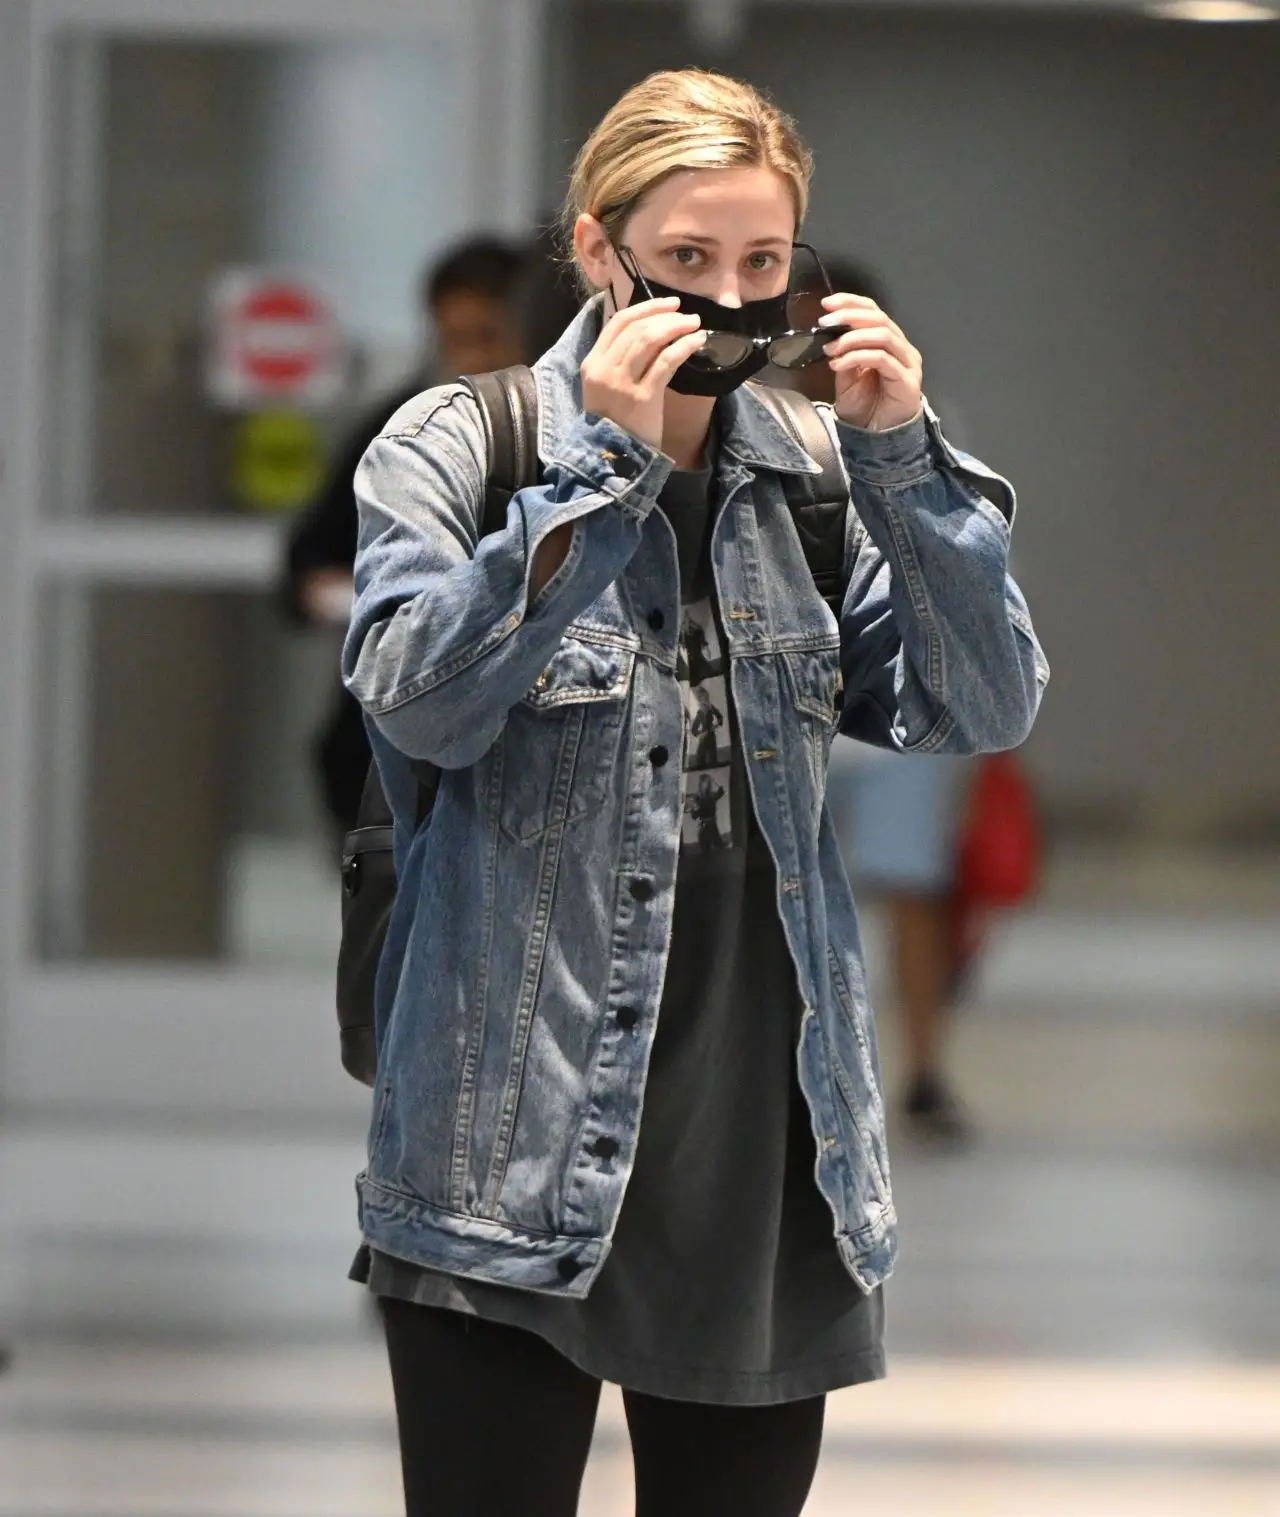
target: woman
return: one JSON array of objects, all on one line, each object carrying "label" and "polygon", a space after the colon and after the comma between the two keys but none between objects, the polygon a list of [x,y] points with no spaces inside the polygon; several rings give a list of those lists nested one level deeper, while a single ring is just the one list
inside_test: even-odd
[{"label": "woman", "polygon": [[[538,366],[542,484],[516,495],[505,532],[477,539],[487,456],[481,415],[461,386],[431,390],[397,412],[356,477],[363,527],[344,677],[365,708],[395,820],[399,887],[377,997],[379,1059],[367,1169],[358,1182],[365,1247],[354,1270],[383,1299],[409,1513],[568,1517],[575,1509],[602,1380],[623,1386],[635,1459],[638,1517],[788,1517],[801,1511],[817,1463],[826,1391],[883,1375],[883,1286],[897,1252],[875,1044],[852,901],[822,796],[835,727],[897,748],[958,752],[1015,745],[1028,733],[1046,674],[1023,600],[1005,571],[1013,496],[1005,481],[948,446],[921,396],[921,357],[871,300],[833,292],[821,328],[789,349],[830,361],[838,393],[826,420],[852,481],[841,623],[816,593],[782,485],[815,465],[744,380],[769,357],[768,335],[784,331],[792,246],[806,209],[811,162],[793,124],[746,85],[695,70],[653,75],[618,101],[578,155],[565,215],[579,272],[594,297]],[[730,715],[715,769],[689,772],[691,700],[679,633],[690,618],[715,638],[699,669],[712,702]],[[708,788],[721,788],[722,847],[704,849],[684,801]],[[444,771],[430,822],[414,826],[415,759]]]}]

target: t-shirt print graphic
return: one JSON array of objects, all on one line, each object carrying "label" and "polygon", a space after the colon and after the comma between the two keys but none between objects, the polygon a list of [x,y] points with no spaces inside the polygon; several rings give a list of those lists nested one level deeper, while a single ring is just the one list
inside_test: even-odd
[{"label": "t-shirt print graphic", "polygon": [[712,600],[708,598],[684,606],[677,673],[682,686],[687,730],[684,767],[682,846],[707,854],[734,846],[732,823],[732,732],[729,716],[728,666]]}]

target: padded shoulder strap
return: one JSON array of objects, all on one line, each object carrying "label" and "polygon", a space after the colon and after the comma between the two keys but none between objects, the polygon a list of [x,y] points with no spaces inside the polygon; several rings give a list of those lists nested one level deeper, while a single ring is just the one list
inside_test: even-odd
[{"label": "padded shoulder strap", "polygon": [[488,373],[460,376],[476,396],[485,425],[488,448],[488,466],[485,503],[481,524],[482,537],[505,527],[508,501],[517,490],[537,482],[540,473],[537,446],[538,424],[538,394],[532,370],[523,364]]},{"label": "padded shoulder strap", "polygon": [[752,383],[751,388],[820,467],[819,476],[780,475],[799,540],[819,594],[826,600],[838,620],[841,615],[845,589],[845,540],[850,497],[849,488],[834,441],[812,401],[797,392]]},{"label": "padded shoulder strap", "polygon": [[822,474],[812,481],[814,501],[818,503],[847,502],[849,491],[839,456],[831,435],[812,401],[799,392],[752,382],[751,389],[773,412],[800,445],[820,466]]}]

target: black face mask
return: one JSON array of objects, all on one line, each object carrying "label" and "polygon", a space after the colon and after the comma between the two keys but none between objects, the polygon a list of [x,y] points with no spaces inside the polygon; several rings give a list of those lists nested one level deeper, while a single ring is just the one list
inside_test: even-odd
[{"label": "black face mask", "polygon": [[770,363],[769,342],[750,339],[767,339],[788,332],[788,293],[731,307],[705,297],[667,286],[643,276],[628,249],[618,249],[619,260],[634,282],[629,306],[654,298],[678,297],[682,313],[698,316],[708,337],[703,349],[679,366],[669,381],[669,388],[681,394],[718,398],[727,395]]}]

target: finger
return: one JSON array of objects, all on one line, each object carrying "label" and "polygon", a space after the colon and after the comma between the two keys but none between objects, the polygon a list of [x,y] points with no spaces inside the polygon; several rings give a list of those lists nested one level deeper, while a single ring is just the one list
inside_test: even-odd
[{"label": "finger", "polygon": [[654,356],[667,342],[698,328],[699,318],[684,313],[668,312],[650,313],[644,322],[631,323],[623,334],[607,348],[599,342],[584,362],[584,370],[594,378],[609,383],[634,383],[647,369]]},{"label": "finger", "polygon": [[923,389],[923,377],[920,369],[889,349],[881,348],[856,348],[837,357],[827,359],[828,365],[833,374],[850,373],[861,370],[878,373],[891,384],[902,385],[918,390]]},{"label": "finger", "polygon": [[[901,327],[873,301],[863,297],[837,295],[823,300],[827,312],[818,319],[818,326],[847,326],[858,329],[879,325],[886,326],[906,340],[906,336]],[[830,300],[850,302],[842,305],[828,306]]]},{"label": "finger", "polygon": [[701,348],[707,339],[707,333],[703,330],[698,330],[672,343],[658,353],[644,378],[646,390],[650,392],[658,388],[664,388],[677,368]]},{"label": "finger", "polygon": [[[643,343],[638,342],[629,350],[625,360],[620,363],[618,373],[622,382],[634,385],[642,384],[654,364],[670,346],[701,335],[697,327],[692,331],[685,327],[676,331],[650,334]],[[702,339],[693,346],[701,346]]]},{"label": "finger", "polygon": [[852,351],[865,349],[882,348],[893,353],[909,367],[917,366],[920,356],[901,333],[891,326],[883,325],[855,330],[836,338],[824,345],[823,351],[829,359],[838,357]]},{"label": "finger", "polygon": [[871,297],[856,295],[846,292],[836,292],[823,297],[820,303],[832,323],[837,320],[837,313],[847,313],[851,314],[863,312],[884,315],[877,303]]},{"label": "finger", "polygon": [[672,295],[652,298],[625,306],[614,312],[609,324],[621,328],[656,312],[678,309],[679,297]]},{"label": "finger", "polygon": [[832,372],[836,374],[852,371],[872,371],[878,373],[884,381],[898,389],[914,391],[920,389],[918,377],[894,355],[883,350],[861,350],[829,361]]},{"label": "finger", "polygon": [[612,361],[619,370],[634,380],[640,379],[648,370],[657,356],[671,343],[691,335],[700,330],[700,320],[697,316],[680,313],[673,315],[654,316],[646,325],[634,327],[625,342],[619,344],[612,355]]},{"label": "finger", "polygon": [[657,298],[619,309],[604,323],[597,346],[602,353],[606,352],[635,325],[643,322],[659,312],[670,313],[678,310],[679,296]]}]

